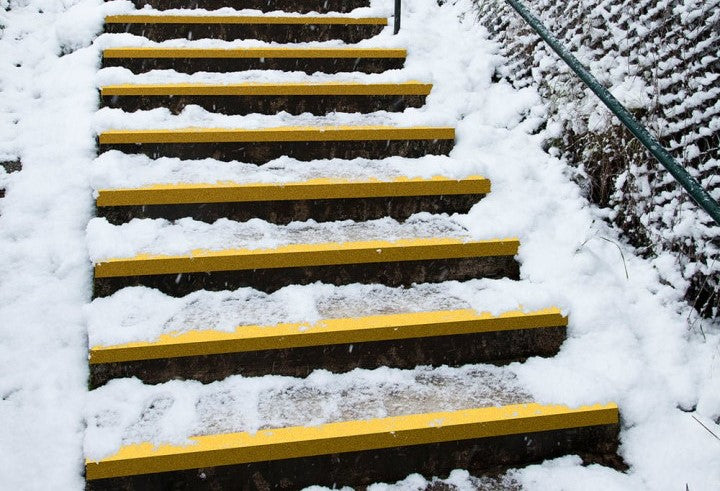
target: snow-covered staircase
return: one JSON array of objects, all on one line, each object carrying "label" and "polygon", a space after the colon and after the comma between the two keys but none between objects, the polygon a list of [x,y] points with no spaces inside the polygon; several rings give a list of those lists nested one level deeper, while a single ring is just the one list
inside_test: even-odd
[{"label": "snow-covered staircase", "polygon": [[[189,409],[210,420],[184,442],[148,441],[128,436],[119,452],[85,462],[89,489],[298,489],[311,484],[365,486],[377,481],[394,481],[414,472],[442,476],[459,467],[480,474],[575,452],[596,463],[612,459],[617,446],[618,408],[613,404],[573,408],[536,404],[501,367],[471,368],[474,363],[499,364],[555,354],[565,338],[567,320],[558,309],[484,313],[453,304],[446,285],[481,278],[519,280],[518,239],[473,240],[447,214],[464,213],[490,191],[490,181],[480,176],[357,180],[319,175],[303,181],[222,182],[208,174],[207,183],[173,184],[97,190],[97,217],[90,228],[115,238],[113,246],[124,254],[97,260],[94,269],[95,308],[111,311],[123,301],[143,315],[142,298],[192,299],[202,326],[189,324],[155,334],[90,336],[91,387],[124,405],[139,392],[145,394],[144,424],[172,408],[165,394],[202,381],[208,408]],[[242,128],[119,129],[99,133],[99,151],[150,158],[208,159],[263,164],[286,155],[309,165],[317,159],[430,158],[450,154],[456,137],[452,127],[363,125],[360,113],[357,125]],[[398,111],[422,105],[432,86],[421,82],[383,83],[329,82],[219,84],[182,83],[105,86],[101,90],[102,104],[129,111],[168,107],[175,115],[194,105],[226,115]],[[136,73],[167,69],[188,73],[265,69],[312,73],[375,72],[402,68],[407,53],[401,49],[334,47],[193,48],[189,47],[115,47],[104,49],[103,67],[125,67]],[[353,42],[373,36],[387,23],[384,19],[329,16],[166,16],[145,13],[108,18],[107,32],[145,34],[151,39],[246,38],[292,43],[336,39]],[[240,321],[234,329],[215,329],[207,320],[237,290],[267,300],[286,286],[295,290],[282,321],[269,309],[259,322]],[[242,6],[266,11],[345,12],[365,5],[363,1],[271,2],[245,1]],[[327,316],[314,322],[299,321],[304,296],[322,288]],[[147,2],[157,8],[227,8],[227,0],[184,1],[158,0]],[[405,305],[395,302],[428,284],[438,284],[435,302],[420,295]],[[348,289],[364,289],[362,296],[375,310],[354,311]],[[383,377],[413,377],[407,390],[385,389]],[[327,390],[311,391],[305,384],[318,373],[327,378]],[[243,406],[244,399],[262,401],[250,412]],[[377,375],[349,371],[358,368],[376,370]]]}]

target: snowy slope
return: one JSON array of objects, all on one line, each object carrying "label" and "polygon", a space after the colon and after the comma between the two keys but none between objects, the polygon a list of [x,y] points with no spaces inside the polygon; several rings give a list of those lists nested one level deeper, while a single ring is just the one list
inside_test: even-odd
[{"label": "snowy slope", "polygon": [[[658,268],[669,273],[667,280],[682,290],[699,311],[717,316],[720,311],[720,268],[718,242],[720,229],[641,145],[633,143],[631,135],[599,100],[575,76],[504,0],[476,1],[480,21],[489,28],[508,61],[498,68],[498,75],[517,87],[536,86],[548,106],[547,133],[553,147],[567,162],[592,201],[608,208],[608,219],[625,232],[630,241],[647,257],[658,256]],[[720,0],[537,0],[526,3],[578,59],[635,114],[688,171],[718,200],[720,196],[720,138],[720,69]]]},{"label": "snowy slope", "polygon": [[[386,76],[342,75],[346,79],[373,81],[422,79],[436,84],[426,106],[397,115],[375,114],[354,120],[456,125],[458,142],[449,159],[423,159],[416,170],[400,158],[368,166],[362,161],[342,162],[334,173],[334,162],[312,164],[327,175],[433,175],[456,166],[462,175],[481,174],[493,180],[493,192],[467,215],[440,219],[475,236],[519,236],[522,283],[487,281],[448,285],[456,304],[482,310],[526,308],[554,303],[570,314],[569,337],[558,356],[495,369],[484,366],[428,370],[453,375],[460,389],[470,382],[477,394],[484,395],[483,371],[502,370],[520,394],[540,402],[580,404],[614,400],[620,405],[622,417],[621,453],[631,467],[627,475],[596,466],[584,467],[572,456],[514,472],[512,478],[532,489],[684,489],[713,489],[720,486],[720,442],[698,422],[720,435],[720,360],[717,329],[708,328],[704,338],[687,327],[688,308],[677,289],[663,282],[653,265],[637,257],[602,221],[600,212],[587,203],[562,162],[545,154],[541,137],[531,133],[543,121],[544,107],[535,88],[518,89],[491,80],[496,67],[503,62],[485,30],[476,23],[469,0],[441,6],[430,0],[405,3],[403,31],[396,39],[384,31],[382,44],[409,47],[408,68]],[[360,372],[344,377],[318,372],[306,380],[273,377],[260,379],[231,378],[214,386],[174,382],[169,386],[145,386],[132,379],[114,383],[129,395],[126,406],[107,411],[109,401],[119,393],[107,389],[86,392],[87,336],[111,340],[160,335],[174,319],[190,319],[198,298],[171,299],[138,288],[90,302],[90,253],[113,239],[102,220],[91,221],[93,192],[100,187],[199,180],[202,171],[185,169],[174,159],[161,159],[161,173],[149,159],[111,154],[94,159],[94,132],[109,125],[213,126],[221,120],[194,108],[177,117],[159,111],[129,116],[105,109],[96,114],[98,84],[154,79],[115,69],[98,72],[100,48],[111,42],[105,35],[93,44],[104,14],[128,11],[129,2],[30,0],[1,11],[0,65],[2,156],[22,158],[23,171],[9,179],[6,197],[0,203],[0,416],[0,489],[82,489],[83,455],[111,452],[134,427],[157,442],[184,438],[199,431],[196,421],[213,422],[215,405],[197,409],[190,402],[213,397],[229,386],[236,395],[256,384],[258,392],[317,384],[330,394],[351,382],[376,389],[390,379],[411,385],[415,371]],[[325,315],[322,299],[335,295],[366,296],[361,287],[312,286],[287,293],[304,308],[283,318],[312,322]],[[429,296],[442,306],[436,287],[417,285],[413,290],[376,292],[377,298],[406,298],[401,308],[412,311]],[[150,421],[140,420],[148,402],[168,392],[185,400],[168,413]],[[278,166],[303,174],[298,163],[285,159],[256,169],[260,180],[288,180]],[[128,308],[127,295],[158,297],[144,318]],[[223,120],[238,126],[279,123],[283,118],[249,116]],[[241,301],[248,292],[195,295],[212,306],[222,297]],[[361,15],[389,15],[391,6],[377,1]],[[222,326],[257,320],[234,317],[229,310],[216,321]],[[258,312],[283,295],[253,297]],[[473,479],[459,471],[450,479],[469,486]],[[242,162],[227,169],[227,179],[244,172]],[[417,489],[418,476],[401,483],[399,489]],[[200,168],[217,168],[220,164],[207,159]],[[331,115],[334,121],[350,121],[348,115]],[[130,223],[129,230],[158,223]],[[122,335],[101,331],[128,327]]]}]

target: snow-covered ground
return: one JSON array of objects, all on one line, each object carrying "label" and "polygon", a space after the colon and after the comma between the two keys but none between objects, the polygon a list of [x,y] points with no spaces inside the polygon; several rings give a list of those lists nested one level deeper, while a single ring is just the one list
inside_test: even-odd
[{"label": "snow-covered ground", "polygon": [[[398,386],[416,396],[417,406],[402,406],[401,412],[448,406],[422,405],[435,397],[431,381],[444,379],[471,403],[492,404],[521,400],[577,405],[616,401],[622,415],[621,454],[631,467],[625,474],[597,466],[583,467],[573,455],[513,472],[510,478],[532,489],[720,489],[720,438],[720,377],[719,325],[688,325],[689,311],[675,288],[660,277],[683,281],[666,256],[651,262],[637,258],[567,177],[565,165],[542,151],[543,134],[532,135],[543,119],[544,105],[532,87],[518,91],[491,80],[495,67],[504,62],[475,19],[470,0],[438,5],[432,0],[405,2],[401,35],[386,31],[365,46],[408,47],[407,68],[380,74],[323,75],[312,79],[375,82],[417,80],[435,83],[426,106],[396,114],[304,116],[217,116],[194,107],[175,117],[163,109],[126,115],[117,110],[97,110],[97,86],[109,83],[186,81],[309,80],[307,74],[255,71],[242,74],[177,74],[167,71],[138,75],[116,68],[97,71],[102,47],[147,44],[139,38],[125,35],[97,37],[105,14],[129,12],[130,2],[30,0],[0,4],[0,158],[22,158],[23,171],[2,178],[8,191],[0,205],[0,489],[81,489],[84,456],[109,454],[124,440],[180,441],[192,434],[286,424],[317,424],[318,393],[323,395],[322,422],[346,418],[338,401],[343,390],[364,390],[376,397],[353,418],[390,414],[399,402],[388,395]],[[378,222],[398,236],[429,233],[414,228],[424,220],[470,237],[520,237],[521,282],[479,280],[465,284],[418,285],[408,290],[354,286],[295,286],[268,296],[251,291],[196,293],[177,300],[140,287],[91,302],[91,256],[126,255],[182,237],[185,247],[206,246],[207,231],[226,233],[220,246],[246,245],[256,239],[288,240],[289,227],[254,224],[136,221],[118,228],[91,217],[95,189],[167,182],[229,180],[278,182],[313,177],[432,176],[440,173],[456,177],[478,174],[491,178],[494,191],[463,217],[416,217],[409,226]],[[414,311],[420,308],[470,308],[495,312],[557,305],[570,315],[568,339],[557,357],[512,364],[501,369],[481,365],[458,368],[359,371],[337,376],[320,371],[305,380],[286,377],[233,378],[205,386],[187,381],[148,387],[131,379],[87,393],[87,336],[94,340],[151,339],[165,332],[206,322],[223,329],[258,322],[264,309],[273,313],[270,319],[314,322],[321,318],[387,311]],[[95,133],[108,128],[207,126],[250,127],[333,123],[454,125],[458,142],[450,157],[315,162],[310,165],[283,158],[248,171],[247,164],[130,157],[114,152],[94,159]],[[378,0],[358,15],[391,16],[392,4]],[[351,235],[373,227],[346,223],[319,226]],[[425,480],[415,475],[396,485],[378,489],[420,489]],[[222,397],[242,402],[233,419],[220,411]],[[458,470],[447,481],[469,488],[479,483]],[[121,238],[136,237],[129,251],[115,249]],[[262,413],[269,401],[286,411]],[[199,43],[203,45],[265,45],[261,43]],[[153,400],[163,401],[158,410],[147,412]],[[356,311],[346,307],[363,298]],[[289,298],[298,309],[286,310]]]}]

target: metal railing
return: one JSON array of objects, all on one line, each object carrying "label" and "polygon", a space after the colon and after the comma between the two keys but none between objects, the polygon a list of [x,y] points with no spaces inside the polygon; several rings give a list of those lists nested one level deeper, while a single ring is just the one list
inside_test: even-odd
[{"label": "metal railing", "polygon": [[[697,180],[690,175],[643,125],[603,86],[599,82],[550,32],[537,17],[532,14],[519,0],[506,0],[511,6],[515,10],[575,73],[601,100],[686,190],[698,205],[712,217],[716,224],[720,225],[720,205],[702,186]],[[396,0],[396,12],[399,1]],[[396,28],[400,27],[396,19]]]},{"label": "metal railing", "polygon": [[395,0],[394,19],[394,34],[398,34],[401,24],[401,0]]}]

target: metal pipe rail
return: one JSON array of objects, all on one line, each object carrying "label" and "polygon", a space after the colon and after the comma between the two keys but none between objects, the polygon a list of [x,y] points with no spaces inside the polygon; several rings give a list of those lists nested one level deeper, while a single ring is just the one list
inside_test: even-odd
[{"label": "metal pipe rail", "polygon": [[394,9],[394,34],[398,34],[401,24],[401,0],[395,0]]},{"label": "metal pipe rail", "polygon": [[512,7],[559,56],[620,120],[685,189],[700,207],[710,215],[716,224],[720,225],[720,205],[685,168],[680,165],[674,158],[624,106],[603,86],[599,82],[550,32],[537,17],[532,14],[519,0],[506,0]]}]

